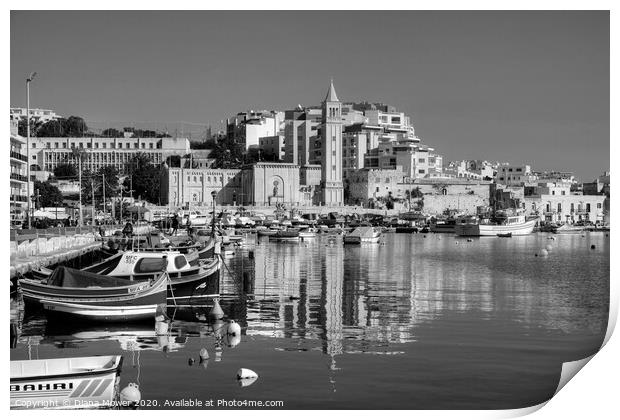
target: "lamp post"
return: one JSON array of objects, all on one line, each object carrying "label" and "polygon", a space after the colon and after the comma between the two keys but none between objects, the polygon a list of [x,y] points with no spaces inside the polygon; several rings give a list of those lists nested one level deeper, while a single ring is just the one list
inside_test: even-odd
[{"label": "lamp post", "polygon": [[216,190],[211,192],[212,202],[212,236],[215,237],[215,201],[217,194]]},{"label": "lamp post", "polygon": [[27,111],[26,115],[27,123],[27,143],[26,147],[27,159],[27,225],[30,229],[31,215],[30,216],[31,209],[30,184],[31,180],[30,169],[30,154],[29,150],[30,142],[30,108],[29,104],[30,100],[30,83],[35,77],[37,73],[33,71],[26,80],[27,96]]}]

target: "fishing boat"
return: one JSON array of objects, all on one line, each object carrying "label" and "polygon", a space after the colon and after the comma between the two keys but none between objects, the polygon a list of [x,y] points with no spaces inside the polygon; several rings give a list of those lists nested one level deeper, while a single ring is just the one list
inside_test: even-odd
[{"label": "fishing boat", "polygon": [[377,243],[379,242],[382,234],[380,230],[372,227],[361,226],[356,228],[351,232],[345,235],[344,236],[343,240],[345,244]]},{"label": "fishing boat", "polygon": [[203,233],[204,229],[197,232],[196,236],[197,242],[192,242],[190,238],[186,241],[175,244],[163,244],[160,239],[159,234],[152,233],[143,237],[134,237],[131,249],[145,251],[177,251],[187,255],[190,262],[201,259],[212,258],[214,254],[215,242],[214,238],[210,234],[207,236],[197,234]]},{"label": "fishing boat", "polygon": [[434,233],[441,233],[454,234],[455,232],[456,219],[450,218],[451,219],[437,220],[430,224],[430,231]]},{"label": "fishing boat", "polygon": [[276,229],[263,227],[262,229],[257,229],[256,232],[257,236],[260,237],[266,237],[273,236],[280,230]]},{"label": "fishing boat", "polygon": [[555,229],[552,233],[561,234],[580,234],[584,232],[584,227],[582,226],[578,226],[567,224],[563,224]]},{"label": "fishing boat", "polygon": [[44,310],[54,315],[70,315],[76,318],[97,321],[130,321],[152,319],[155,315],[157,306],[166,302],[166,290],[170,279],[166,272],[158,273],[157,277],[144,281],[137,282],[133,280],[108,276],[69,268],[62,266],[56,268],[48,278],[44,281],[21,279],[19,283],[25,303],[38,303],[42,305]]},{"label": "fishing boat", "polygon": [[[219,296],[219,278],[220,262],[218,258],[213,258],[205,260],[201,260],[199,264],[194,266],[189,263],[185,255],[175,251],[148,252],[138,251],[128,251],[108,258],[101,262],[82,269],[85,272],[125,279],[135,282],[146,281],[155,277],[162,271],[166,271],[170,278],[167,299],[168,303],[185,303],[190,300],[210,298]],[[38,270],[35,275],[40,279],[45,275],[49,276],[51,271]]]},{"label": "fishing boat", "polygon": [[317,236],[318,232],[316,228],[308,227],[304,228],[300,228],[299,232],[298,233],[300,238],[305,239],[311,238],[315,238]]},{"label": "fishing boat", "polygon": [[18,360],[10,362],[10,408],[15,409],[30,409],[53,408],[71,409],[80,408],[99,408],[117,406],[119,401],[119,389],[120,375],[123,357],[116,356],[100,356],[29,360]]},{"label": "fishing boat", "polygon": [[269,237],[269,241],[288,242],[296,242],[300,240],[299,232],[295,230],[280,230],[275,234]]},{"label": "fishing boat", "polygon": [[532,233],[537,222],[536,218],[527,220],[525,214],[515,214],[511,215],[505,214],[497,214],[493,219],[470,219],[466,221],[462,221],[455,225],[455,234],[458,236],[496,236],[499,234],[506,234],[510,233],[513,236],[527,235]]}]

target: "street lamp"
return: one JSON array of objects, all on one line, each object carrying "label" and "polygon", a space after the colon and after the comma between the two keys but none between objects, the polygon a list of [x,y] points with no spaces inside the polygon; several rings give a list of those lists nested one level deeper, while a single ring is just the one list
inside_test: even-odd
[{"label": "street lamp", "polygon": [[29,104],[30,100],[30,83],[35,77],[37,73],[33,71],[26,80],[27,96],[27,111],[26,115],[27,119],[27,143],[26,147],[27,159],[27,225],[30,229],[30,212],[31,208],[30,185],[31,180],[30,169],[30,154],[29,150],[30,142],[30,108]]},{"label": "street lamp", "polygon": [[215,201],[217,194],[216,190],[211,192],[212,202],[212,236],[215,237]]}]

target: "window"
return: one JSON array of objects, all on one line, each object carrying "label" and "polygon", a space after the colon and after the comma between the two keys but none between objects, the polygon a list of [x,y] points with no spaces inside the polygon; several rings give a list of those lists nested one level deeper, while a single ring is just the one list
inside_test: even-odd
[{"label": "window", "polygon": [[555,195],[555,190],[552,190],[552,195]]},{"label": "window", "polygon": [[164,258],[142,258],[136,263],[135,270],[136,273],[147,273],[158,272],[163,271],[166,267],[168,261]]},{"label": "window", "polygon": [[126,148],[129,149],[130,149],[130,143],[126,143]]},{"label": "window", "polygon": [[99,148],[99,143],[97,142],[95,142],[95,148]]},{"label": "window", "polygon": [[586,212],[588,212],[588,214],[591,210],[590,203],[586,203]]},{"label": "window", "polygon": [[137,141],[135,144],[134,142],[134,147],[135,149],[139,149],[139,144]]},{"label": "window", "polygon": [[92,143],[88,142],[87,144],[87,148],[92,148]]},{"label": "window", "polygon": [[516,168],[517,173],[518,172],[522,172],[522,168]]},{"label": "window", "polygon": [[51,149],[51,143],[47,142],[49,143],[46,143],[46,147],[49,149]]},{"label": "window", "polygon": [[83,148],[83,144],[81,141],[79,144],[79,148]]},{"label": "window", "polygon": [[418,161],[418,163],[425,163],[425,158],[419,158]]},{"label": "window", "polygon": [[145,143],[142,143],[141,147],[143,148],[141,149],[145,149],[146,148]]},{"label": "window", "polygon": [[597,203],[597,209],[601,209],[602,207],[602,203],[598,202],[600,203]]},{"label": "window", "polygon": [[179,255],[180,256],[176,256],[174,262],[176,268],[179,269],[180,269],[186,266],[187,264],[187,260],[186,262],[185,256]]},{"label": "window", "polygon": [[106,143],[102,143],[102,148],[105,149],[107,148],[107,144]]},{"label": "window", "polygon": [[425,172],[425,170],[423,169],[419,169],[418,172],[420,174],[424,174]]},{"label": "window", "polygon": [[123,148],[122,145],[123,147],[122,143],[119,143],[119,148],[122,149]]},{"label": "window", "polygon": [[77,143],[72,142],[71,144],[71,148],[75,148],[76,144]]},{"label": "window", "polygon": [[561,203],[557,203],[557,209],[558,213],[561,213],[562,211],[562,207]]},{"label": "window", "polygon": [[514,170],[511,168],[509,168],[509,172],[512,172]]},{"label": "window", "polygon": [[54,144],[55,149],[58,149],[59,148],[59,144],[60,143],[56,142]]},{"label": "window", "polygon": [[574,211],[574,203],[571,203],[570,208],[571,213],[575,212]]},{"label": "window", "polygon": [[149,148],[152,149],[153,149],[153,144],[151,143],[149,143]]},{"label": "window", "polygon": [[67,147],[67,143],[65,142],[63,142],[62,145],[63,148],[66,148]]}]

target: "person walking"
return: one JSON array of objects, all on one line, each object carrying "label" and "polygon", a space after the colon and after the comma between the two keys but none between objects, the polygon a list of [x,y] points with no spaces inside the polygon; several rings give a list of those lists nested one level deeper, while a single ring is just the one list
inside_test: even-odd
[{"label": "person walking", "polygon": [[188,214],[186,224],[187,232],[188,236],[191,236],[192,231],[191,224],[190,216]]},{"label": "person walking", "polygon": [[178,219],[176,215],[172,217],[172,231],[171,235],[176,235],[179,225]]}]

